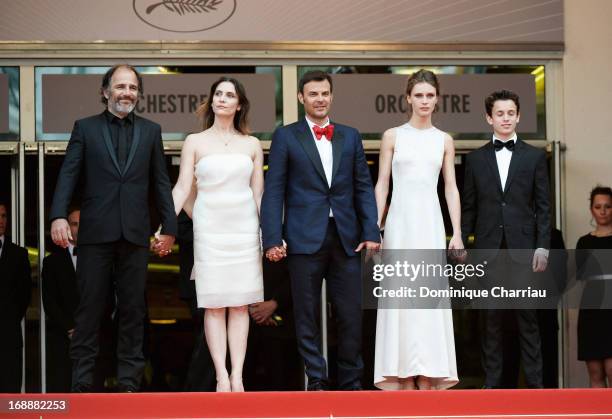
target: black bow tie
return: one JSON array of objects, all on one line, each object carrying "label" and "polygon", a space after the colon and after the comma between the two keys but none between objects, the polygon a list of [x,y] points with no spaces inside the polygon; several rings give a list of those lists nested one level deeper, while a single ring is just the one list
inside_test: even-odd
[{"label": "black bow tie", "polygon": [[494,140],[494,147],[496,152],[500,150],[504,147],[510,151],[513,151],[515,147],[515,141],[510,140],[508,141],[503,142],[499,140],[495,139],[497,140]]}]

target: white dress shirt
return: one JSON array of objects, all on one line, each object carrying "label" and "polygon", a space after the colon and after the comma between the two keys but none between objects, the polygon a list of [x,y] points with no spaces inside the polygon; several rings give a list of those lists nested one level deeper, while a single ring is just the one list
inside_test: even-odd
[{"label": "white dress shirt", "polygon": [[6,236],[2,235],[0,237],[0,242],[2,245],[0,248],[0,258],[4,249],[5,243],[5,237]]},{"label": "white dress shirt", "polygon": [[[505,187],[507,179],[510,164],[513,152],[509,150],[504,147],[500,150],[495,152],[496,159],[501,182],[502,190],[505,190]],[[512,141],[516,143],[517,139],[516,132],[508,141]],[[492,142],[498,140],[503,142],[507,142],[497,138],[494,134]]]},{"label": "white dress shirt", "polygon": [[[325,135],[321,137],[321,139],[317,140],[313,130],[313,126],[317,125],[311,121],[306,117],[306,120],[309,126],[311,134],[314,140],[321,160],[328,185],[331,187],[332,176],[333,166],[333,153],[331,141],[328,140]],[[330,123],[328,118],[324,124],[319,127],[324,128]],[[331,208],[330,209],[329,217],[333,217],[333,214]]]},{"label": "white dress shirt", "polygon": [[73,252],[75,247],[70,242],[68,246],[69,253],[70,253],[74,269],[75,269],[76,272],[77,256],[76,254],[75,256]]}]

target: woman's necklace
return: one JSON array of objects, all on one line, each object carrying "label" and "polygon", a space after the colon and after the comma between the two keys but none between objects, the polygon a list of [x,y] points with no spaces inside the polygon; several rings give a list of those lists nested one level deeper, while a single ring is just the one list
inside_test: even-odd
[{"label": "woman's necklace", "polygon": [[222,131],[215,127],[214,129],[218,134],[218,136],[223,143],[226,148],[231,142],[233,138],[234,134]]}]

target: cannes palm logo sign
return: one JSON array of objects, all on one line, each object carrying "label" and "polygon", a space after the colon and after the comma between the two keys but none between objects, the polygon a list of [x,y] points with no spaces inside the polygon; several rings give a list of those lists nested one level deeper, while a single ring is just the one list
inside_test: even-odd
[{"label": "cannes palm logo sign", "polygon": [[151,26],[165,31],[176,32],[199,32],[214,28],[221,25],[231,18],[236,9],[236,4],[237,0],[133,0],[133,7],[136,14],[142,21]]}]

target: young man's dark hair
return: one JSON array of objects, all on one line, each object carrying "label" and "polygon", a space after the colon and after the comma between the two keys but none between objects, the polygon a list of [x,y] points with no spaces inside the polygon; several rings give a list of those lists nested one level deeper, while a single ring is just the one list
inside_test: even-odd
[{"label": "young man's dark hair", "polygon": [[492,116],[492,110],[495,102],[499,100],[512,100],[515,104],[517,108],[517,114],[520,113],[520,107],[519,96],[515,93],[511,91],[507,90],[501,90],[499,91],[495,91],[485,98],[485,107],[487,115]]},{"label": "young man's dark hair", "polygon": [[333,85],[331,76],[327,73],[319,70],[312,70],[314,71],[309,71],[304,74],[301,78],[299,82],[299,92],[304,93],[304,85],[312,81],[322,81],[327,80],[330,85],[330,92],[333,92]]},{"label": "young man's dark hair", "polygon": [[121,68],[125,68],[131,70],[135,74],[138,81],[138,88],[139,96],[142,96],[143,92],[143,83],[142,78],[139,72],[132,66],[128,64],[119,64],[110,68],[104,75],[102,80],[102,84],[100,90],[101,98],[101,102],[106,106],[109,100],[104,96],[104,92],[109,89],[111,80],[113,75],[117,70]]}]

